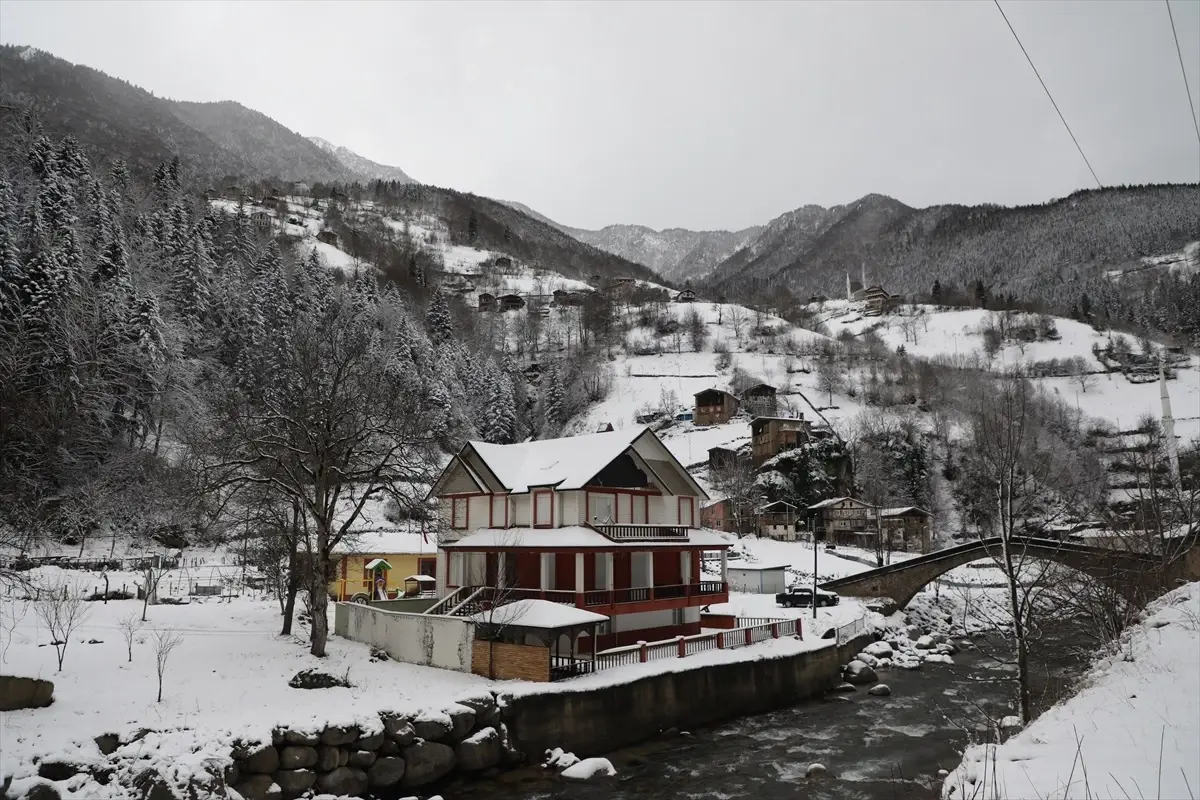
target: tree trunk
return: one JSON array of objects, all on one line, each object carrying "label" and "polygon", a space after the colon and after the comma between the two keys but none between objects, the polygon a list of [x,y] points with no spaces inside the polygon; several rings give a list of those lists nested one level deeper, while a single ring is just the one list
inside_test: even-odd
[{"label": "tree trunk", "polygon": [[318,522],[315,552],[317,563],[306,565],[306,573],[308,577],[310,611],[312,615],[311,626],[311,654],[318,657],[325,657],[328,634],[327,610],[328,606],[328,590],[326,580],[326,570],[330,554],[329,535],[324,519]]},{"label": "tree trunk", "polygon": [[283,621],[281,635],[290,635],[292,631],[296,599],[301,585],[300,573],[297,561],[298,540],[294,535],[290,541],[289,548],[285,601],[283,611]]}]

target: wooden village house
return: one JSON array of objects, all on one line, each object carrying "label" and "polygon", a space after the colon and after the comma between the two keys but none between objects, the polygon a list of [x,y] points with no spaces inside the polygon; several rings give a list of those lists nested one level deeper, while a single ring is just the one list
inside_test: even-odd
[{"label": "wooden village house", "polygon": [[777,391],[775,387],[764,383],[760,383],[744,390],[741,394],[741,407],[753,416],[774,416],[777,412]]},{"label": "wooden village house", "polygon": [[740,402],[736,396],[724,390],[710,388],[695,394],[694,401],[693,423],[698,426],[708,425],[727,424],[740,408]]},{"label": "wooden village house", "polygon": [[783,418],[771,416],[761,416],[751,420],[752,452],[752,463],[756,469],[766,461],[784,451],[795,448],[807,442],[810,437],[811,424],[801,415],[797,418]]},{"label": "wooden village house", "polygon": [[[505,603],[526,599],[548,600],[608,617],[590,634],[582,630],[573,645],[579,653],[700,632],[700,607],[728,601],[725,553],[732,543],[699,527],[699,506],[708,496],[650,429],[640,428],[508,445],[468,442],[452,459],[432,487],[446,531],[438,555],[438,586],[446,605],[473,602],[487,595]],[[704,552],[721,553],[721,580],[704,579],[700,567]]]}]

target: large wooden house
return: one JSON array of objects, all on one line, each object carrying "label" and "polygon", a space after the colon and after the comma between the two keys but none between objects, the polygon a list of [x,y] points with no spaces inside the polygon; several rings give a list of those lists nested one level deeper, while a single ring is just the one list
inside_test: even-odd
[{"label": "large wooden house", "polygon": [[[725,552],[732,544],[715,532],[699,528],[699,506],[708,496],[650,429],[640,428],[510,445],[469,442],[453,457],[430,491],[438,500],[445,532],[438,554],[438,587],[441,595],[454,595],[446,605],[465,602],[482,592],[504,603],[530,598],[555,601],[602,614],[610,619],[597,630],[595,640],[578,644],[584,651],[700,633],[700,607],[726,601]],[[720,552],[721,580],[704,579],[700,571],[704,551]]]},{"label": "large wooden house", "polygon": [[784,451],[795,448],[807,442],[811,433],[811,424],[801,415],[797,418],[785,418],[770,416],[759,416],[751,421],[752,451],[752,463],[755,468]]},{"label": "large wooden house", "polygon": [[753,416],[774,416],[777,412],[777,389],[769,384],[761,383],[744,390],[741,395],[741,406]]}]

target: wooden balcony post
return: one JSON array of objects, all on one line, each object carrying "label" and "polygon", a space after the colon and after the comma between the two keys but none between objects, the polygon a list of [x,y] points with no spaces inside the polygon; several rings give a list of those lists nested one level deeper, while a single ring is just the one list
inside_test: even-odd
[{"label": "wooden balcony post", "polygon": [[780,638],[780,630],[778,622],[772,622],[770,626],[772,638],[776,639]]},{"label": "wooden balcony post", "polygon": [[747,627],[744,632],[744,645],[751,645],[752,633],[752,628]]},{"label": "wooden balcony post", "polygon": [[639,652],[640,662],[644,663],[648,661],[648,649],[646,641],[638,641],[639,648]]},{"label": "wooden balcony post", "polygon": [[718,632],[716,636],[717,649],[724,649],[725,645],[724,632]]},{"label": "wooden balcony post", "polygon": [[682,634],[677,637],[678,658],[682,658],[686,656],[686,645],[685,638]]}]

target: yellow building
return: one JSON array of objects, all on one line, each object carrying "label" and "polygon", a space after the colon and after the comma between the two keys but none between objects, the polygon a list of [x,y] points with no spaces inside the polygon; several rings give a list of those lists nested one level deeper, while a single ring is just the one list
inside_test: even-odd
[{"label": "yellow building", "polygon": [[401,528],[362,531],[348,537],[335,548],[334,576],[329,585],[330,597],[336,601],[383,599],[380,595],[381,590],[390,599],[418,593],[423,589],[430,590],[436,585],[429,581],[407,580],[416,576],[434,577],[436,573],[437,542],[434,534]]}]

